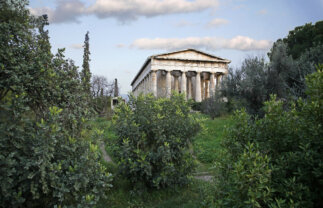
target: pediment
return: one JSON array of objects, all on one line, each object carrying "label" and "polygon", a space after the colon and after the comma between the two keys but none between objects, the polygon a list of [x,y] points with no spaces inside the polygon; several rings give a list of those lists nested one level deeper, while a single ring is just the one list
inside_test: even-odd
[{"label": "pediment", "polygon": [[169,53],[161,54],[153,56],[154,58],[159,59],[175,59],[184,60],[207,61],[226,62],[231,62],[228,60],[224,59],[202,52],[198,51],[194,49],[188,49],[186,50]]}]

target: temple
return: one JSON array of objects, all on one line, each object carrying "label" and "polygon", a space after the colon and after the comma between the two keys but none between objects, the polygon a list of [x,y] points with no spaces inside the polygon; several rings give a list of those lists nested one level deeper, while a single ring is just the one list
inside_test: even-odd
[{"label": "temple", "polygon": [[133,93],[136,96],[141,93],[145,94],[152,93],[158,97],[170,97],[172,90],[181,93],[185,93],[186,99],[193,99],[197,102],[200,102],[205,99],[210,97],[220,85],[219,85],[224,76],[228,74],[228,65],[231,61],[194,49],[187,49],[178,51],[149,56],[131,83]]}]

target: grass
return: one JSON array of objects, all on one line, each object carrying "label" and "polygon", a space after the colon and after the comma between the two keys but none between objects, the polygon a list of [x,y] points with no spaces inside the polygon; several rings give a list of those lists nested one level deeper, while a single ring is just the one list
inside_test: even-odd
[{"label": "grass", "polygon": [[[112,173],[114,177],[113,184],[113,188],[107,193],[108,197],[107,199],[102,199],[97,206],[99,208],[110,207],[119,208],[123,207],[136,208],[177,208],[209,207],[208,204],[214,192],[212,183],[194,179],[192,179],[191,183],[183,187],[174,187],[158,190],[137,189],[131,186],[130,182],[125,178],[118,174],[117,164],[109,163],[104,163],[108,171]],[[195,116],[200,119],[203,130],[195,137],[191,147],[196,158],[197,167],[196,172],[203,175],[205,172],[209,172],[218,155],[220,144],[224,135],[224,128],[232,124],[228,116],[217,118],[213,120],[204,115],[196,114]],[[112,122],[104,118],[99,118],[92,122],[92,126],[104,131],[103,134],[104,141],[106,145],[106,150],[115,162],[112,152],[116,150],[114,144],[117,138],[117,137],[113,130]]]},{"label": "grass", "polygon": [[227,116],[220,117],[213,120],[207,116],[200,114],[196,114],[201,120],[201,125],[203,126],[203,130],[194,138],[193,145],[194,154],[197,158],[198,162],[197,172],[204,172],[209,170],[209,169],[220,155],[219,153],[221,148],[220,144],[224,137],[224,131],[226,127],[232,125],[232,120]]},{"label": "grass", "polygon": [[204,197],[207,192],[208,188],[211,184],[202,181],[194,180],[188,185],[183,187],[171,187],[164,189],[157,190],[141,189],[135,190],[131,185],[128,180],[124,178],[116,177],[113,182],[113,186],[118,188],[113,188],[108,194],[108,198],[100,202],[97,207],[100,208],[110,207],[113,208],[123,208],[127,207],[132,208],[132,207],[141,208],[180,208],[185,207],[190,208],[201,207],[201,201]]}]

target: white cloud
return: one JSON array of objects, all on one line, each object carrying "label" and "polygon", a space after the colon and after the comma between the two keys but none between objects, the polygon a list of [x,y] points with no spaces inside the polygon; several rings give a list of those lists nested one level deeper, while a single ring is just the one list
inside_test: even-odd
[{"label": "white cloud", "polygon": [[147,0],[97,0],[92,4],[86,7],[85,3],[79,0],[57,0],[57,5],[55,9],[46,7],[44,8],[34,8],[30,9],[33,15],[40,15],[47,13],[49,17],[49,21],[52,23],[73,22],[78,22],[79,17],[87,15],[94,15],[100,18],[115,18],[119,21],[123,22],[137,19],[137,18],[142,16],[147,17],[152,17],[162,15],[185,13],[195,12],[205,10],[211,8],[215,9],[218,5],[218,0]]},{"label": "white cloud", "polygon": [[144,49],[154,49],[175,50],[189,48],[197,48],[210,50],[225,49],[232,49],[245,51],[252,50],[267,50],[272,46],[272,42],[267,40],[255,40],[251,38],[243,36],[236,36],[235,38],[229,39],[214,37],[190,37],[181,39],[179,38],[160,38],[150,39],[144,38],[136,40],[129,46],[133,48]]},{"label": "white cloud", "polygon": [[83,45],[81,44],[71,44],[70,47],[74,49],[82,49],[83,47]]},{"label": "white cloud", "polygon": [[225,19],[217,18],[214,19],[210,21],[209,23],[208,21],[207,27],[218,27],[222,25],[227,24],[229,21]]}]

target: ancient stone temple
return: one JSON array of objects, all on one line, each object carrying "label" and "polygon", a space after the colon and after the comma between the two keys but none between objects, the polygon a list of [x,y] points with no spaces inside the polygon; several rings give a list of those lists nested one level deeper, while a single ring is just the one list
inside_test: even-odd
[{"label": "ancient stone temple", "polygon": [[185,93],[187,99],[191,98],[198,102],[200,102],[213,94],[223,78],[228,72],[228,65],[230,61],[204,52],[193,49],[184,50],[149,56],[131,83],[133,93],[136,96],[141,93],[145,94],[152,93],[156,96],[161,97],[170,97],[172,90],[181,93]]}]

